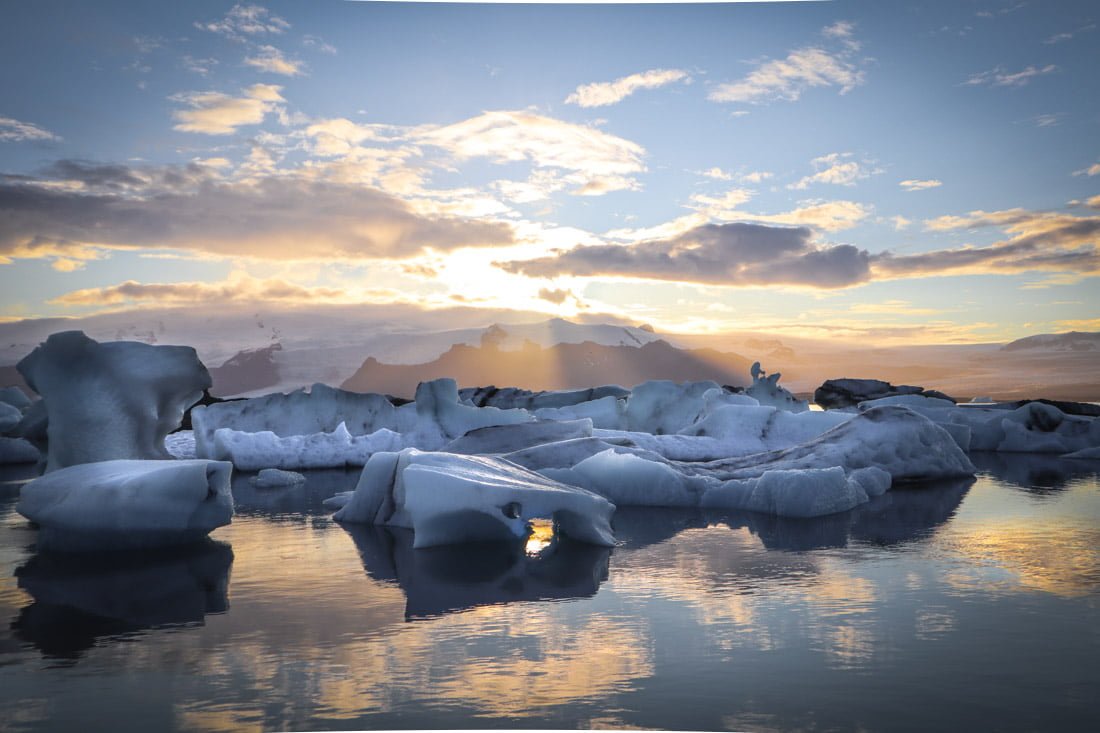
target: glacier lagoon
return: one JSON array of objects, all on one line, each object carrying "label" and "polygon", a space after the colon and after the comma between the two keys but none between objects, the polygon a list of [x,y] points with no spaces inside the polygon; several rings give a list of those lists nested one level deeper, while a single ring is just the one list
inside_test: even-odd
[{"label": "glacier lagoon", "polygon": [[5,466],[0,474],[0,616],[0,719],[9,730],[103,729],[120,730],[309,730],[630,727],[706,730],[1095,729],[1100,723],[1100,667],[1100,463],[1026,455],[972,453],[978,478],[897,488],[853,510],[814,519],[789,519],[746,512],[620,508],[613,519],[617,546],[608,548],[556,540],[539,531],[524,545],[469,545],[414,550],[408,530],[335,523],[322,501],[355,485],[359,470],[305,470],[306,484],[257,489],[243,472],[233,477],[235,520],[195,547],[77,557],[35,552],[35,531],[14,511],[20,485],[34,476],[31,467]]}]

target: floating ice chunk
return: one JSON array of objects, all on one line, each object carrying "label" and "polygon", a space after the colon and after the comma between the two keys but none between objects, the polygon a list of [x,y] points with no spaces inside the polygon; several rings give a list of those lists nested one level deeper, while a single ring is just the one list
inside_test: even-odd
[{"label": "floating ice chunk", "polygon": [[230,485],[232,467],[230,463],[204,460],[113,460],[66,467],[47,474],[24,486],[16,510],[39,526],[39,547],[76,551],[146,547],[196,541],[216,528],[230,523],[234,511]]},{"label": "floating ice chunk", "polygon": [[702,506],[714,508],[718,507],[759,512],[787,517],[807,518],[821,516],[849,510],[867,501],[868,497],[860,482],[848,477],[842,467],[835,466],[827,468],[792,470],[768,470],[756,478],[726,481],[722,485],[709,489],[702,498]]},{"label": "floating ice chunk", "polygon": [[849,478],[859,484],[868,497],[872,498],[883,494],[891,488],[892,478],[888,472],[876,466],[869,466],[851,471]]},{"label": "floating ice chunk", "polygon": [[364,465],[373,453],[399,450],[407,445],[401,435],[386,428],[367,435],[351,435],[344,424],[340,423],[333,432],[281,437],[270,431],[244,432],[221,428],[214,433],[213,447],[210,453],[215,459],[231,461],[239,470],[260,470],[265,468],[294,469],[327,468]]},{"label": "floating ice chunk", "polygon": [[819,406],[828,409],[851,407],[863,402],[894,396],[919,395],[945,400],[954,404],[954,400],[941,392],[934,390],[926,390],[918,386],[904,385],[896,386],[882,380],[870,379],[843,378],[826,380],[815,392],[814,400]]},{"label": "floating ice chunk", "polygon": [[322,506],[328,510],[335,511],[341,509],[349,503],[354,495],[354,490],[339,492],[327,498],[322,501]]},{"label": "floating ice chunk", "polygon": [[407,450],[397,453],[378,453],[367,463],[353,497],[335,516],[336,520],[403,526],[414,530],[414,548],[463,542],[521,538],[527,535],[528,518],[553,518],[557,528],[572,539],[610,547],[614,541],[609,521],[615,506],[599,495],[551,480],[500,458]]},{"label": "floating ice chunk", "polygon": [[1100,460],[1100,446],[1087,448],[1063,455],[1061,458],[1085,460]]},{"label": "floating ice chunk", "polygon": [[0,389],[0,403],[4,403],[15,407],[23,412],[32,405],[32,401],[18,386],[9,386]]},{"label": "floating ice chunk", "polygon": [[0,401],[0,433],[9,433],[21,422],[24,413],[18,408],[6,402]]},{"label": "floating ice chunk", "polygon": [[798,412],[808,411],[809,406],[807,401],[799,400],[785,388],[778,385],[781,374],[777,372],[767,376],[762,369],[759,362],[755,362],[749,371],[754,382],[744,391],[747,395],[755,399],[762,405],[769,405],[785,411]]},{"label": "floating ice chunk", "polygon": [[782,450],[697,464],[681,464],[682,469],[692,474],[708,475],[721,479],[758,477],[768,470],[800,470],[836,466],[844,468],[847,473],[866,467],[875,467],[889,473],[894,483],[966,476],[972,476],[976,469],[948,432],[927,418],[908,408],[897,406],[881,406],[872,408],[855,416],[808,442]]},{"label": "floating ice chunk", "polygon": [[211,386],[211,377],[190,346],[155,346],[143,343],[122,341],[98,343],[78,331],[55,333],[16,365],[26,382],[42,396],[48,418],[48,440],[47,471],[78,464],[115,459],[170,459],[164,445],[165,436],[179,426],[185,410],[201,398],[203,391]]},{"label": "floating ice chunk", "polygon": [[168,452],[173,458],[182,459],[191,459],[196,458],[196,448],[194,432],[190,430],[181,430],[169,434],[165,439],[165,447]]},{"label": "floating ice chunk", "polygon": [[461,404],[459,400],[457,385],[454,379],[438,379],[418,384],[415,396],[415,409],[418,420],[413,445],[430,450],[441,448],[448,441],[480,428],[503,425],[512,425],[534,421],[534,416],[522,409],[505,410],[493,407],[479,408]]},{"label": "floating ice chunk", "polygon": [[588,389],[544,391],[537,392],[511,387],[499,389],[492,386],[480,388],[466,388],[459,390],[460,401],[477,407],[520,408],[531,411],[539,409],[556,409],[599,400],[610,397],[612,400],[627,397],[631,391],[617,385],[605,385]]},{"label": "floating ice chunk", "polygon": [[721,389],[718,384],[712,381],[688,382],[680,384],[667,380],[653,380],[634,387],[626,403],[625,414],[625,428],[630,431],[646,432],[653,434],[673,434],[694,423],[704,408],[704,394],[713,389]]},{"label": "floating ice chunk", "polygon": [[252,478],[252,484],[258,488],[277,488],[298,485],[306,482],[306,477],[300,473],[272,468],[268,468],[259,471],[258,475]]},{"label": "floating ice chunk", "polygon": [[631,441],[624,439],[603,439],[592,437],[573,439],[530,447],[507,454],[502,457],[529,469],[539,471],[548,468],[570,468],[590,457],[610,449],[620,453],[631,453],[658,462],[667,462],[661,455],[636,447]]},{"label": "floating ice chunk", "polygon": [[537,445],[578,438],[592,437],[592,420],[584,420],[561,421],[539,420],[540,421],[504,426],[493,426],[475,429],[452,441],[442,449],[446,452],[464,454],[495,454],[506,453]]},{"label": "floating ice chunk", "polygon": [[951,400],[919,394],[900,394],[859,402],[858,409],[864,410],[874,406],[889,405],[897,405],[921,409],[946,408],[955,408],[956,404]]},{"label": "floating ice chunk", "polygon": [[37,448],[28,441],[22,438],[0,437],[0,465],[5,464],[33,463],[38,461],[41,455]]},{"label": "floating ice chunk", "polygon": [[250,399],[229,401],[193,408],[192,421],[195,433],[197,455],[207,458],[214,457],[214,433],[223,428],[246,433],[270,432],[280,437],[333,433],[341,423],[351,435],[368,435],[382,429],[401,431],[406,427],[399,424],[397,410],[385,396],[377,394],[361,394],[333,388],[322,384],[314,384],[309,391],[299,390],[286,394],[278,393]]},{"label": "floating ice chunk", "polygon": [[537,419],[565,421],[569,420],[588,419],[592,421],[594,428],[607,429],[624,429],[626,422],[625,412],[627,400],[609,395],[598,399],[565,407],[555,408],[543,408],[535,409],[533,413]]},{"label": "floating ice chunk", "polygon": [[616,505],[688,507],[696,506],[708,482],[704,477],[687,476],[666,463],[649,460],[629,453],[619,453],[612,449],[608,449],[581,462],[571,469],[543,469],[544,474],[588,489],[605,497]]}]

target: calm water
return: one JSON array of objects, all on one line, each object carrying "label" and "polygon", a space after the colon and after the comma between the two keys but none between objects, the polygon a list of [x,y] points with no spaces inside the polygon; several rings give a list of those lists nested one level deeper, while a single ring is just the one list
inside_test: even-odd
[{"label": "calm water", "polygon": [[856,511],[818,520],[782,520],[754,515],[650,510],[619,511],[614,522],[621,544],[612,550],[565,544],[524,547],[411,550],[407,533],[365,528],[349,531],[329,520],[320,500],[355,483],[356,473],[313,472],[307,487],[256,491],[241,479],[235,485],[239,516],[206,545],[184,552],[75,559],[35,554],[34,533],[13,510],[21,475],[8,470],[0,500],[0,657],[0,728],[14,730],[296,730],[401,728],[573,727],[786,730],[1100,730],[1100,506],[1097,464],[1022,457],[978,456],[978,480],[895,491]]}]

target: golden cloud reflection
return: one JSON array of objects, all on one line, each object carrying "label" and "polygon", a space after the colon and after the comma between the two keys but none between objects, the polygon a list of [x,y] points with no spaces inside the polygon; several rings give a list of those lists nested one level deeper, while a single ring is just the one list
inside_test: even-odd
[{"label": "golden cloud reflection", "polygon": [[1014,591],[1021,589],[1042,592],[1068,598],[1081,597],[1096,593],[1100,587],[1100,556],[1096,549],[1100,544],[1100,528],[1067,522],[1037,524],[1019,518],[983,522],[978,526],[955,532],[945,540],[946,548],[962,557],[966,565],[947,574],[946,580],[959,591],[989,590]]}]

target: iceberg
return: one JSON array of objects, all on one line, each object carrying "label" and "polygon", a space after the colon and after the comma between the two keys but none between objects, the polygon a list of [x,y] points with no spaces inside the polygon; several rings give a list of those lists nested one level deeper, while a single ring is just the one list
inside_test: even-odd
[{"label": "iceberg", "polygon": [[[182,346],[160,346],[124,341],[98,343],[79,331],[56,332],[16,365],[29,386],[41,395],[47,417],[47,472],[75,465],[115,459],[170,459],[164,444],[165,437],[180,424],[186,409],[199,400],[212,379],[193,348]],[[31,418],[32,407],[25,417]]]},{"label": "iceberg", "polygon": [[22,413],[31,406],[32,402],[30,398],[18,387],[13,385],[0,389],[0,402],[15,407]]},{"label": "iceberg", "polygon": [[592,421],[587,419],[560,421],[544,420],[505,426],[492,426],[474,429],[455,439],[442,448],[444,452],[464,454],[501,454],[539,445],[559,442],[572,439],[591,437],[593,430]]},{"label": "iceberg", "polygon": [[302,484],[306,482],[306,477],[300,473],[271,468],[259,470],[258,475],[252,478],[251,483],[257,488],[278,488]]},{"label": "iceberg", "polygon": [[232,468],[230,463],[202,460],[112,460],[66,467],[46,474],[23,487],[16,511],[39,526],[39,548],[73,551],[141,548],[185,543],[201,539],[215,528],[229,524],[234,512],[230,483]]},{"label": "iceberg", "polygon": [[615,544],[609,520],[615,506],[597,494],[552,480],[499,457],[469,456],[407,449],[398,453],[376,453],[366,464],[351,499],[333,516],[338,521],[403,527],[414,530],[414,548],[474,541],[515,540],[527,537],[529,520],[535,518],[553,519],[556,529],[574,540],[608,547]]},{"label": "iceberg", "polygon": [[40,460],[41,455],[38,449],[31,443],[23,438],[5,437],[0,436],[0,465],[7,464],[34,463]]},{"label": "iceberg", "polygon": [[475,388],[466,388],[459,390],[460,401],[477,407],[520,408],[532,411],[539,409],[556,409],[594,401],[609,397],[613,400],[628,397],[631,391],[617,385],[604,385],[588,389],[572,390],[533,391],[512,387],[498,389],[494,386]]},{"label": "iceberg", "polygon": [[384,428],[393,431],[399,430],[397,408],[383,395],[354,393],[315,383],[308,392],[302,389],[286,394],[279,393],[242,400],[235,400],[195,407],[191,414],[195,437],[196,453],[201,459],[215,457],[214,435],[220,428],[242,433],[270,432],[279,437],[334,433],[341,424],[350,435],[367,435]]},{"label": "iceberg", "polygon": [[6,402],[0,401],[0,434],[6,434],[17,428],[23,417],[23,412],[17,407]]},{"label": "iceberg", "polygon": [[298,469],[327,468],[364,465],[375,452],[400,450],[405,447],[405,441],[400,434],[384,428],[367,435],[352,435],[343,422],[331,432],[281,437],[270,431],[244,432],[221,427],[214,433],[213,446],[208,452],[211,459],[230,461],[239,470],[254,471],[270,468],[289,470]]},{"label": "iceberg", "polygon": [[745,394],[755,399],[762,405],[769,405],[785,411],[802,412],[809,410],[808,401],[799,400],[785,388],[778,385],[781,374],[778,372],[768,375],[763,371],[759,362],[755,362],[749,370],[754,383],[745,389]]}]

